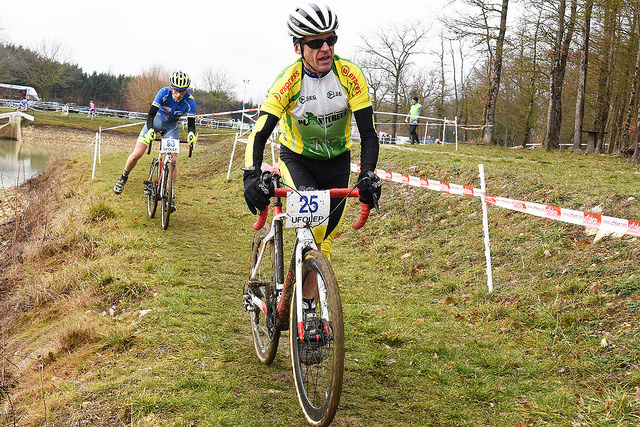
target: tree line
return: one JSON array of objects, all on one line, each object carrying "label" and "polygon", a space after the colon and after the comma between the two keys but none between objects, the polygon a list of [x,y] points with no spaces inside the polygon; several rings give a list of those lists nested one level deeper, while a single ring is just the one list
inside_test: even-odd
[{"label": "tree line", "polygon": [[[32,49],[7,43],[0,44],[0,83],[34,86],[43,101],[51,101],[81,105],[87,105],[93,100],[97,107],[131,111],[147,112],[158,89],[168,84],[168,77],[171,71],[159,66],[152,66],[135,76],[117,75],[106,73],[87,73],[68,59],[65,48],[59,43],[50,43],[44,42]],[[215,112],[241,109],[243,103],[234,96],[232,84],[228,74],[221,70],[207,69],[203,77],[203,89],[191,87],[190,91],[197,99],[199,112]]]},{"label": "tree line", "polygon": [[[433,29],[419,21],[389,25],[363,35],[354,60],[361,66],[368,80],[375,112],[407,113],[412,96],[418,96],[424,106],[423,115],[454,118],[462,125],[484,125],[482,132],[461,127],[462,139],[478,139],[504,147],[541,145],[550,150],[562,148],[575,152],[584,151],[627,156],[640,163],[639,135],[640,33],[640,0],[451,0],[451,10],[442,21],[434,44]],[[156,90],[166,83],[167,71],[154,66],[137,76],[114,76],[107,74],[87,74],[64,59],[60,45],[43,45],[34,51],[17,46],[0,44],[0,81],[7,83],[32,84],[47,99],[86,104],[91,98],[98,104],[123,109],[146,111]],[[199,112],[215,112],[242,108],[242,101],[235,97],[231,80],[222,70],[206,70],[201,89],[194,89]],[[395,136],[397,117],[376,117],[376,123],[389,122]],[[417,66],[417,55],[428,55],[431,67]]]},{"label": "tree line", "polygon": [[[472,135],[493,144],[510,147],[540,145],[550,150],[564,148],[573,152],[584,151],[628,156],[640,163],[638,86],[640,82],[640,4],[638,0],[530,0],[525,2],[513,0],[456,0],[451,2],[452,11],[443,19],[437,47],[427,50],[423,43],[432,31],[419,21],[391,26],[363,36],[361,61],[371,85],[376,111],[408,111],[410,96],[418,95],[429,114],[438,117],[456,117],[461,124],[485,124],[483,135]],[[429,54],[436,65],[428,68],[416,66],[413,60],[418,54]]]}]

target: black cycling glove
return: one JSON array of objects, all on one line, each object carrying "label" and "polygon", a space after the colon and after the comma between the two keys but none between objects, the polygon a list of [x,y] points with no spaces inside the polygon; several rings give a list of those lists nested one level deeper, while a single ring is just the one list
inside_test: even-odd
[{"label": "black cycling glove", "polygon": [[255,214],[260,212],[266,209],[270,202],[270,197],[274,196],[274,188],[272,182],[269,187],[262,182],[260,170],[257,171],[253,170],[245,171],[243,179],[244,183],[244,194],[247,205],[252,213]]},{"label": "black cycling glove", "polygon": [[[376,200],[380,200],[381,190],[381,185],[380,178],[372,171],[363,171],[359,174],[358,181],[358,185],[360,196],[359,201],[368,205],[372,208],[374,207],[374,201],[373,196],[376,195]],[[368,183],[364,178],[366,177],[370,178]]]}]

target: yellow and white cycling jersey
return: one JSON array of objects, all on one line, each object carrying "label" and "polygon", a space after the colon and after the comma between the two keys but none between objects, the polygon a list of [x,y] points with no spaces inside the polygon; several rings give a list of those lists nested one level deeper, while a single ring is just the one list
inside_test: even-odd
[{"label": "yellow and white cycling jersey", "polygon": [[[293,151],[307,157],[318,159],[326,159],[335,157],[349,150],[351,146],[351,117],[353,112],[372,105],[365,77],[359,67],[351,61],[334,55],[333,69],[322,75],[316,75],[303,68],[302,59],[297,60],[285,68],[276,79],[261,107],[262,111],[280,118],[280,126],[281,134],[279,142]],[[261,125],[258,119],[257,128]]]}]

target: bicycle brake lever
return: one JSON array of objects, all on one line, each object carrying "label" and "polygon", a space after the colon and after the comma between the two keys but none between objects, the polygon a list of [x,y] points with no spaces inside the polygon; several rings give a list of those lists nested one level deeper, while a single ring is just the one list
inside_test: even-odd
[{"label": "bicycle brake lever", "polygon": [[375,211],[376,209],[377,214],[380,214],[379,206],[378,202],[378,198],[376,194],[374,193],[372,193],[372,197],[374,205]]},{"label": "bicycle brake lever", "polygon": [[367,187],[371,193],[373,201],[373,204],[375,209],[378,214],[380,213],[378,201],[378,199],[376,195],[372,190],[373,190],[373,186],[371,180],[371,178],[367,176],[363,177],[363,181],[367,186]]}]

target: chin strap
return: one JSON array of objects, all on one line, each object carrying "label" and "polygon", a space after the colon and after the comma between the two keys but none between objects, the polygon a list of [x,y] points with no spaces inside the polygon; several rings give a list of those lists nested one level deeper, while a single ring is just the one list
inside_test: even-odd
[{"label": "chin strap", "polygon": [[303,61],[303,66],[304,66],[308,69],[309,69],[319,76],[323,74],[323,73],[316,69],[308,62],[304,56],[304,45],[301,43],[300,42],[301,57]]}]

